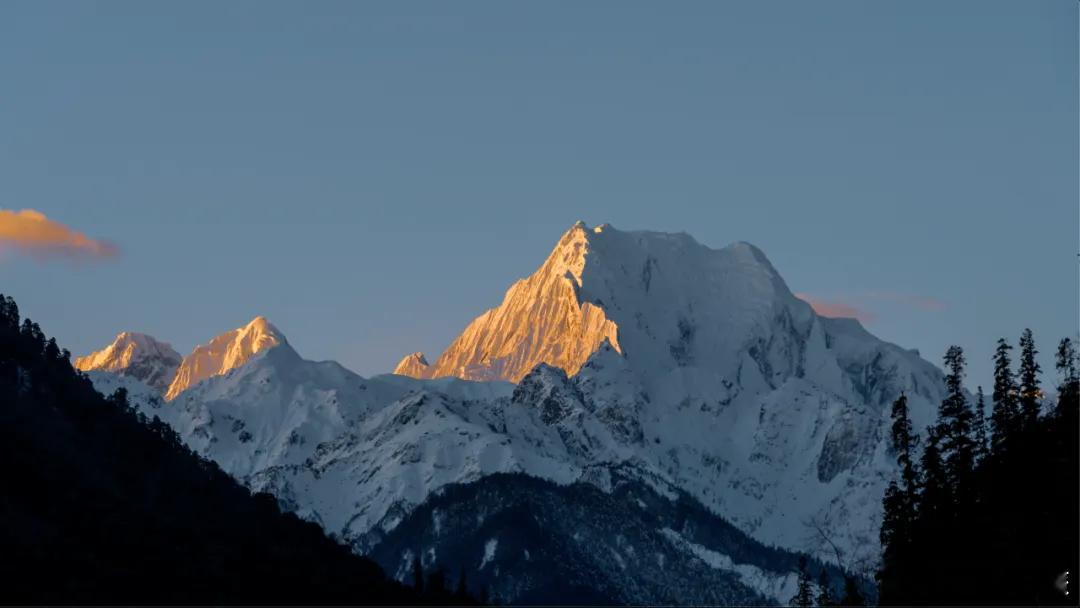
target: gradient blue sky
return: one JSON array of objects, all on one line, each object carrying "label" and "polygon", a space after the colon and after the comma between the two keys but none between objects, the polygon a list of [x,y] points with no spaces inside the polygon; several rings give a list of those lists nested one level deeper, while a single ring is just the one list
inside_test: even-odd
[{"label": "gradient blue sky", "polygon": [[1078,233],[1077,2],[1066,0],[907,2],[238,2],[34,2],[0,3],[0,209],[30,208],[122,249],[116,259],[76,263],[9,255],[0,260],[0,288],[76,354],[102,347],[120,330],[143,331],[172,342],[181,352],[260,313],[269,317],[306,358],[332,358],[365,375],[389,370],[400,356],[418,349],[433,357],[476,315],[497,303],[513,280],[531,273],[575,219],[627,229],[684,230],[711,247],[743,239],[762,247],[793,290],[869,310],[871,332],[919,350],[936,364],[950,342],[969,348],[972,384],[988,384],[992,341],[1031,325],[1044,351],[1078,327]]}]

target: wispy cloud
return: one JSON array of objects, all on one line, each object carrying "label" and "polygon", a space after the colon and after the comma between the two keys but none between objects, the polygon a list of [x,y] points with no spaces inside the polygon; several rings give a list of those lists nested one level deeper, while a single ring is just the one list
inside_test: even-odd
[{"label": "wispy cloud", "polygon": [[65,225],[50,219],[38,211],[26,209],[20,211],[0,209],[0,253],[11,251],[27,254],[36,259],[41,260],[60,258],[72,260],[89,260],[115,257],[118,253],[117,247],[109,242],[89,238]]},{"label": "wispy cloud", "polygon": [[796,297],[805,301],[809,304],[818,315],[835,318],[838,317],[853,318],[865,323],[872,322],[876,317],[872,312],[848,303],[832,300],[826,300],[803,293],[795,293]]},{"label": "wispy cloud", "polygon": [[877,309],[882,306],[891,307],[898,306],[933,312],[946,310],[947,306],[945,302],[934,298],[887,290],[872,290],[856,292],[842,297],[824,298],[804,293],[795,293],[797,297],[809,303],[816,313],[825,317],[840,317],[853,318],[865,323],[874,322],[879,316]]}]

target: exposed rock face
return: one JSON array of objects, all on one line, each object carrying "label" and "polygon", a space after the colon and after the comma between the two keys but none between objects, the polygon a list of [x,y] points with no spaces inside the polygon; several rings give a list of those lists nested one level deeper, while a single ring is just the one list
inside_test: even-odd
[{"label": "exposed rock face", "polygon": [[434,378],[450,376],[473,380],[506,380],[517,382],[540,362],[561,368],[572,376],[606,338],[618,350],[617,328],[601,307],[580,297],[579,292],[589,250],[589,233],[580,222],[564,235],[539,270],[528,278],[518,281],[507,292],[501,305],[482,314],[471,323],[429,369],[418,368],[418,373],[400,372],[418,378]]},{"label": "exposed rock face", "polygon": [[[638,370],[660,373],[679,368],[710,367],[722,372],[735,372],[748,352],[767,382],[801,373],[802,349],[815,317],[808,305],[794,297],[765,256],[754,246],[739,242],[719,250],[707,248],[686,235],[642,231],[626,233],[605,225],[590,229],[580,222],[565,233],[542,266],[528,278],[518,281],[509,289],[501,305],[477,317],[429,368],[417,368],[412,377],[429,378],[448,376],[477,380],[501,379],[516,382],[541,362],[561,369],[573,376],[606,339],[614,350],[633,359]],[[778,325],[789,331],[774,332]]]},{"label": "exposed rock face", "polygon": [[107,348],[76,359],[73,364],[75,368],[84,371],[99,370],[135,378],[152,387],[163,390],[168,386],[181,362],[181,357],[169,344],[159,341],[148,335],[134,332],[121,332]]},{"label": "exposed rock face", "polygon": [[286,342],[283,335],[263,317],[258,316],[245,326],[219,335],[206,344],[197,347],[183,359],[165,394],[166,399],[171,400],[188,388],[210,377],[223,374],[244,364],[259,352]]},{"label": "exposed rock face", "polygon": [[535,407],[539,409],[541,421],[546,424],[554,424],[564,419],[575,409],[583,407],[583,396],[576,386],[570,382],[565,372],[561,369],[544,364],[540,364],[519,382],[512,397],[512,402],[525,407]]}]

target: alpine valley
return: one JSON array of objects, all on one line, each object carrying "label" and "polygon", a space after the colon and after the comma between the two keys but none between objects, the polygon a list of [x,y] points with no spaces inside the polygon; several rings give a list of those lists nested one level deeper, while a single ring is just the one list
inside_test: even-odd
[{"label": "alpine valley", "polygon": [[896,466],[888,446],[889,404],[904,391],[917,430],[930,424],[944,392],[942,372],[916,352],[883,342],[852,319],[824,318],[794,295],[761,251],[746,242],[712,250],[684,234],[620,231],[606,225],[589,228],[579,221],[565,233],[537,271],[511,286],[501,304],[475,318],[432,364],[421,352],[405,356],[393,374],[363,378],[334,362],[306,361],[275,326],[261,316],[180,358],[170,346],[142,334],[123,333],[106,349],[75,361],[105,395],[124,386],[134,407],[169,424],[192,450],[208,458],[253,490],[273,493],[283,508],[321,525],[329,534],[379,562],[392,577],[407,580],[416,557],[425,568],[454,567],[500,603],[785,604],[795,592],[797,553],[812,555],[814,567],[855,571],[866,585],[880,553],[878,536],[882,494]]}]

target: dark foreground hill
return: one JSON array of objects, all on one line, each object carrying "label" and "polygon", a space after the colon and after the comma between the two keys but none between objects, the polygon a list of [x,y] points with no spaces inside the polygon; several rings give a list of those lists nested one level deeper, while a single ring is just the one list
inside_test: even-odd
[{"label": "dark foreground hill", "polygon": [[319,526],[280,512],[273,496],[253,495],[210,462],[195,456],[164,423],[134,414],[122,392],[105,399],[69,364],[69,356],[27,319],[21,324],[14,300],[0,296],[0,457],[4,470],[0,503],[0,551],[4,568],[0,602],[67,604],[176,604],[447,603],[451,597],[424,597],[387,579],[376,563],[356,555],[324,535]]},{"label": "dark foreground hill", "polygon": [[[453,572],[456,566],[473,586],[498,603],[525,605],[784,605],[794,595],[800,555],[760,544],[680,491],[658,489],[630,469],[612,471],[604,491],[591,483],[560,484],[518,473],[493,474],[472,483],[449,485],[406,516],[387,535],[375,540],[371,556],[393,574],[408,579],[411,564],[421,553],[426,564]],[[838,598],[846,572],[829,565],[825,574]],[[813,559],[807,561],[814,580],[820,580],[825,565]],[[856,581],[868,593],[866,581]]]}]

